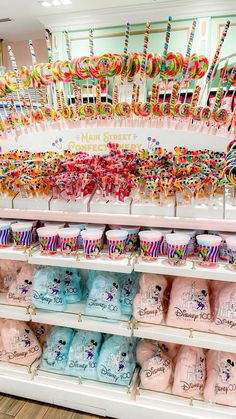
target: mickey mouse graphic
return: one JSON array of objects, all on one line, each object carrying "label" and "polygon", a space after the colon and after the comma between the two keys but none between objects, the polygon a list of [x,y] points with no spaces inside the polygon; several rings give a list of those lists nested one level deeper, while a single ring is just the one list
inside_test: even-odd
[{"label": "mickey mouse graphic", "polygon": [[73,274],[72,272],[67,270],[66,273],[64,280],[65,281],[65,285],[68,286],[70,285],[71,281],[71,277]]},{"label": "mickey mouse graphic", "polygon": [[156,302],[158,302],[159,301],[160,293],[162,289],[163,288],[159,285],[156,285],[154,290],[153,293],[152,299]]},{"label": "mickey mouse graphic", "polygon": [[206,290],[201,290],[199,294],[195,297],[195,300],[197,304],[197,309],[203,310],[206,306],[205,302],[205,298],[206,298],[208,294]]},{"label": "mickey mouse graphic", "polygon": [[93,340],[91,340],[89,346],[88,345],[88,350],[86,350],[87,354],[87,359],[91,359],[90,360],[94,357],[94,350],[97,345],[97,342]]},{"label": "mickey mouse graphic", "polygon": [[130,289],[132,285],[132,281],[133,282],[129,277],[127,281],[124,285],[123,290],[123,291],[125,295],[126,296],[128,297],[129,296],[131,292]]},{"label": "mickey mouse graphic", "polygon": [[57,295],[59,293],[60,289],[59,285],[61,281],[59,279],[55,278],[54,278],[53,282],[54,282],[53,286],[50,288],[51,290],[52,295]]},{"label": "mickey mouse graphic", "polygon": [[118,372],[122,371],[125,367],[125,361],[124,363],[127,354],[124,352],[123,351],[120,355],[118,363]]},{"label": "mickey mouse graphic", "polygon": [[57,347],[54,353],[55,355],[55,360],[58,360],[59,359],[62,352],[62,350],[66,344],[66,341],[60,340],[59,341]]},{"label": "mickey mouse graphic", "polygon": [[196,375],[201,381],[203,378],[203,370],[204,358],[200,357],[199,360],[198,364],[196,366]]},{"label": "mickey mouse graphic", "polygon": [[231,370],[234,366],[234,362],[229,359],[227,359],[226,363],[223,368],[222,372],[225,376],[225,380],[227,383],[230,379],[231,375]]},{"label": "mickey mouse graphic", "polygon": [[29,329],[25,329],[25,333],[22,339],[22,343],[23,341],[25,345],[25,347],[29,347],[31,345],[31,341],[29,337],[29,331],[30,333]]},{"label": "mickey mouse graphic", "polygon": [[44,334],[45,332],[45,328],[42,324],[36,331],[36,336],[37,338]]},{"label": "mickey mouse graphic", "polygon": [[112,301],[118,289],[118,283],[117,285],[114,281],[112,287],[110,290],[106,291],[107,296],[106,300],[111,301]]},{"label": "mickey mouse graphic", "polygon": [[23,285],[18,288],[21,290],[21,294],[27,295],[25,294],[27,294],[29,290],[31,285],[32,285],[32,281],[26,280],[25,280]]}]

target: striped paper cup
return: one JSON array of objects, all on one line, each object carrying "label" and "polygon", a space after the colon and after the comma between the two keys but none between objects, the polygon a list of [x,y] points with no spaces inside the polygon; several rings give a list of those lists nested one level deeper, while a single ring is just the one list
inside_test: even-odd
[{"label": "striped paper cup", "polygon": [[110,230],[106,232],[107,241],[108,247],[108,252],[109,258],[114,259],[120,259],[124,258],[125,253],[126,249],[126,242],[128,234],[128,231],[124,230],[117,230],[113,229],[115,230]]},{"label": "striped paper cup", "polygon": [[57,253],[58,239],[58,229],[49,227],[42,227],[38,229],[37,228],[37,232],[39,239],[41,254],[46,255],[50,255],[55,254]]},{"label": "striped paper cup", "polygon": [[58,232],[59,238],[59,242],[60,250],[64,257],[65,256],[73,256],[77,254],[78,250],[78,242],[80,233],[80,229],[70,228],[63,228],[65,229],[60,229]]},{"label": "striped paper cup", "polygon": [[0,246],[1,248],[9,246],[10,236],[10,229],[11,223],[7,221],[2,221],[1,219],[0,224]]},{"label": "striped paper cup", "polygon": [[201,260],[197,263],[201,266],[207,268],[214,268],[217,266],[217,262],[219,257],[220,247],[222,240],[221,236],[207,234],[197,235],[198,251],[198,255],[200,259]]},{"label": "striped paper cup", "polygon": [[32,238],[32,224],[28,223],[15,223],[11,225],[12,234],[15,248],[17,249],[28,248],[31,246]]},{"label": "striped paper cup", "polygon": [[150,262],[155,261],[158,259],[159,250],[160,242],[162,238],[162,236],[158,231],[152,230],[146,230],[148,231],[143,231],[139,232],[140,243],[141,253],[141,258],[146,261]]},{"label": "striped paper cup", "polygon": [[82,231],[81,233],[83,240],[84,254],[85,258],[89,259],[98,257],[100,253],[102,244],[102,239],[103,231],[100,229],[91,229],[87,229]]},{"label": "striped paper cup", "polygon": [[167,247],[167,251],[168,263],[172,265],[182,266],[186,264],[186,260],[188,255],[188,244],[190,240],[190,239],[189,235],[185,234],[177,233],[171,233],[173,234],[168,234],[166,235]]}]

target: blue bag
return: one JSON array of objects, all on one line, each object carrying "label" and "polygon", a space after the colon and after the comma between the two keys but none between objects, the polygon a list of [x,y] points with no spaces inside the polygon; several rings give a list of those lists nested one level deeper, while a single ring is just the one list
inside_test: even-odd
[{"label": "blue bag", "polygon": [[82,296],[80,283],[81,279],[78,269],[70,268],[63,268],[62,271],[63,278],[64,282],[64,286],[66,302],[67,304],[75,303],[80,301]]},{"label": "blue bag", "polygon": [[43,369],[53,371],[64,372],[66,368],[70,346],[73,338],[74,333],[72,329],[58,326],[54,326],[49,332],[47,336],[46,341],[43,348],[43,353],[40,366]]},{"label": "blue bag", "polygon": [[36,308],[41,308],[49,310],[65,311],[66,307],[66,299],[64,290],[65,289],[62,272],[60,268],[49,267],[45,267],[39,269],[35,274],[33,278],[32,295],[32,302]]}]

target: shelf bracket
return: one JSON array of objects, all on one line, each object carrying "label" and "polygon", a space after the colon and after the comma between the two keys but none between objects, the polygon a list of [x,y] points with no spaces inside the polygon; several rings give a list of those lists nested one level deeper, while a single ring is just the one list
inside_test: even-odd
[{"label": "shelf bracket", "polygon": [[78,378],[78,384],[81,385],[83,384],[82,378],[80,375]]},{"label": "shelf bracket", "polygon": [[77,320],[78,322],[82,322],[82,313],[79,312],[77,316]]},{"label": "shelf bracket", "polygon": [[31,315],[34,315],[32,316],[36,315],[36,309],[32,304],[30,307],[31,311]]},{"label": "shelf bracket", "polygon": [[130,394],[131,392],[131,386],[129,384],[127,387],[127,394]]},{"label": "shelf bracket", "polygon": [[189,401],[189,405],[192,406],[193,406],[193,398],[190,398]]},{"label": "shelf bracket", "polygon": [[29,306],[26,306],[26,315],[30,315],[31,313],[30,314],[31,305],[27,305]]},{"label": "shelf bracket", "polygon": [[138,328],[138,320],[134,320],[134,329],[137,330]]},{"label": "shelf bracket", "polygon": [[128,255],[127,260],[127,266],[131,266],[131,257],[132,256]]},{"label": "shelf bracket", "polygon": [[193,338],[193,329],[189,329],[189,338]]}]

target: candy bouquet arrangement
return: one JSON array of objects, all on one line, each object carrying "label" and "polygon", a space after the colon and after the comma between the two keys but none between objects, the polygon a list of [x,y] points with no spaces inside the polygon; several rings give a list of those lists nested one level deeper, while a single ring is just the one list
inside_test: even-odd
[{"label": "candy bouquet arrangement", "polygon": [[[175,126],[186,127],[213,128],[213,132],[222,127],[226,131],[235,128],[235,114],[226,106],[225,97],[230,94],[236,83],[236,66],[230,68],[226,60],[222,70],[216,95],[209,106],[209,99],[211,92],[211,86],[215,79],[219,65],[219,56],[230,26],[230,20],[226,23],[211,63],[204,55],[199,55],[192,51],[197,22],[193,21],[186,49],[186,54],[168,51],[173,21],[169,16],[165,35],[163,52],[149,52],[148,48],[151,29],[150,23],[146,23],[142,52],[128,52],[131,26],[128,22],[126,27],[123,53],[113,53],[107,52],[101,55],[96,55],[94,45],[92,28],[89,33],[89,55],[80,57],[72,57],[71,41],[68,32],[64,32],[66,55],[66,59],[54,61],[50,35],[47,29],[45,35],[48,53],[48,63],[38,63],[32,40],[28,41],[32,62],[32,68],[24,66],[18,68],[12,48],[8,47],[12,69],[0,77],[0,97],[2,98],[5,116],[0,117],[0,131],[5,133],[19,130],[23,127],[33,127],[44,123],[48,126],[60,121],[73,122],[73,126],[84,120],[103,120],[110,121],[114,119],[128,120],[133,119],[152,119],[161,125],[173,122]],[[86,81],[88,93],[90,84],[94,93],[92,102],[83,103],[82,91]],[[102,86],[105,82],[105,91],[108,91],[109,82],[112,95],[112,103],[101,99]],[[11,92],[17,93],[21,106],[18,112]],[[34,102],[31,95],[32,88],[38,93],[39,103]],[[146,97],[147,80],[152,82],[150,97]],[[68,86],[74,98],[73,102],[67,99]],[[190,86],[193,91],[190,102],[187,98]],[[166,91],[171,86],[171,95],[168,99]],[[127,91],[122,97],[122,92],[131,89],[132,93],[129,97]],[[144,89],[144,97],[141,101],[140,91]]]}]

